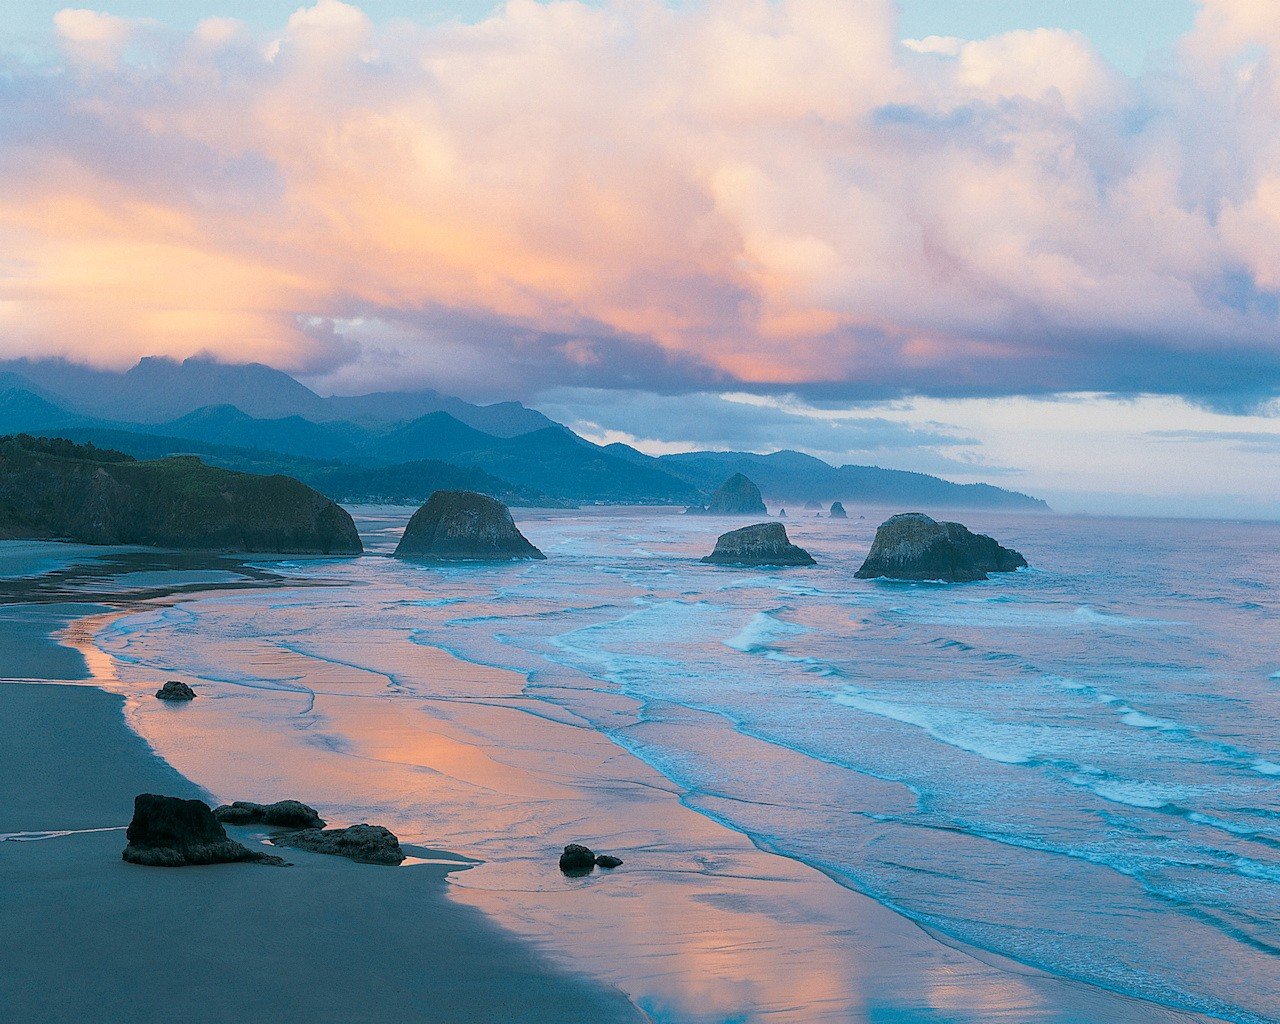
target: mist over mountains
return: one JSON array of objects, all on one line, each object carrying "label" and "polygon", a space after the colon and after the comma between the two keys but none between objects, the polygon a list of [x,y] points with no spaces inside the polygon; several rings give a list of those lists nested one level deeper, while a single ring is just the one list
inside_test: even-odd
[{"label": "mist over mountains", "polygon": [[149,356],[125,372],[102,371],[60,360],[13,360],[0,363],[0,432],[63,437],[117,449],[141,459],[191,453],[213,465],[257,473],[277,473],[297,477],[336,500],[417,503],[442,487],[478,490],[511,504],[552,506],[579,503],[694,504],[736,471],[749,476],[773,502],[823,503],[835,500],[932,507],[1047,509],[1038,499],[986,484],[957,484],[925,474],[854,465],[837,467],[802,453],[695,452],[654,458],[624,444],[596,445],[540,413],[514,401],[482,406],[430,390],[322,397],[286,373],[260,364],[226,364],[198,356],[181,361]]}]

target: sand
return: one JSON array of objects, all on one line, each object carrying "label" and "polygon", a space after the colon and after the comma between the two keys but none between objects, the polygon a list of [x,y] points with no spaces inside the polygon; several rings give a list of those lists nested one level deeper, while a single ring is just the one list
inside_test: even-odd
[{"label": "sand", "polygon": [[[527,946],[497,930],[482,914],[444,899],[446,865],[427,864],[385,869],[289,850],[290,869],[240,865],[155,870],[122,863],[123,830],[75,832],[39,840],[0,843],[0,1019],[48,1024],[140,1024],[181,1020],[193,1024],[389,1021],[440,1022],[637,1021],[643,1018],[622,995],[552,968]],[[0,834],[117,828],[127,823],[135,793],[148,791],[200,797],[201,791],[161,761],[124,725],[120,698],[88,687],[0,683],[0,740],[5,770],[0,773]],[[240,841],[254,842],[252,829],[233,829]]]}]

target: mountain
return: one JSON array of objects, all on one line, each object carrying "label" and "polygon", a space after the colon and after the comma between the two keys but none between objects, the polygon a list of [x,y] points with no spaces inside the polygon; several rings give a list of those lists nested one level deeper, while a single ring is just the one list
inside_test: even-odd
[{"label": "mountain", "polygon": [[229,446],[271,451],[308,458],[342,459],[357,452],[367,442],[367,432],[353,424],[314,422],[297,415],[273,418],[259,418],[251,416],[235,406],[223,405],[203,408],[172,421],[156,426],[155,432],[162,435]]},{"label": "mountain", "polygon": [[738,452],[694,452],[658,457],[657,462],[665,470],[701,488],[712,488],[731,473],[743,473],[756,482],[765,496],[777,502],[824,503],[836,500],[882,505],[908,505],[928,507],[1047,510],[1047,503],[1030,496],[985,484],[958,484],[926,474],[856,465],[834,467],[814,457],[794,451],[783,451],[767,455]]},{"label": "mountain", "polygon": [[58,359],[34,360],[22,359],[0,362],[0,387],[21,386],[74,413],[90,418],[153,425],[175,420],[206,407],[233,406],[249,416],[264,419],[298,416],[317,423],[348,420],[371,426],[400,423],[441,411],[495,436],[515,436],[552,425],[552,420],[513,401],[483,407],[428,389],[353,396],[322,397],[286,373],[258,363],[223,364],[206,357],[192,357],[179,362],[165,357],[148,357],[124,372],[99,370]]},{"label": "mountain", "polygon": [[288,475],[304,482],[335,501],[359,503],[420,504],[438,489],[463,489],[483,493],[513,506],[562,507],[567,503],[529,487],[515,485],[474,468],[464,468],[431,459],[388,465],[366,466],[294,456],[253,448],[228,446],[174,437],[101,427],[69,427],[37,431],[39,436],[64,438],[76,442],[117,450],[140,460],[153,460],[178,455],[193,455],[210,465],[247,473]]},{"label": "mountain", "polygon": [[351,516],[336,503],[298,481],[285,476],[260,476],[210,467],[190,456],[141,463],[124,453],[63,440],[14,435],[0,438],[0,538],[68,539],[88,544],[139,544],[186,549],[323,554],[358,554],[363,549]]}]

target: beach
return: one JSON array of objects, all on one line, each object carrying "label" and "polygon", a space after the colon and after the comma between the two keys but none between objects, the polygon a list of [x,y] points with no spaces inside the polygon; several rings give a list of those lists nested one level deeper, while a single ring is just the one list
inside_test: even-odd
[{"label": "beach", "polygon": [[[643,707],[616,688],[559,674],[545,679],[466,650],[464,621],[439,617],[485,600],[492,576],[433,574],[427,599],[400,592],[419,577],[372,580],[380,529],[393,533],[396,517],[362,519],[374,556],[342,562],[256,562],[236,587],[234,567],[162,568],[150,576],[71,572],[34,610],[23,604],[22,673],[6,667],[3,675],[31,680],[31,647],[56,656],[64,682],[0,682],[6,763],[0,831],[61,834],[0,843],[0,926],[6,959],[23,967],[5,976],[0,1001],[40,1020],[344,1020],[389,1017],[423,1021],[652,1020],[660,1021],[1145,1022],[1217,1020],[1087,984],[961,941],[853,889],[835,869],[790,856],[735,823],[731,805],[746,805],[729,780],[757,777],[762,808],[789,779],[815,779],[783,745],[748,751],[722,742],[715,760],[725,785],[692,794],[675,769],[659,772],[641,744],[705,744],[720,716],[696,703]],[[144,790],[226,801],[302,798],[336,825],[367,821],[390,826],[415,853],[407,867],[379,868],[289,850],[290,869],[237,865],[167,871],[138,868],[118,861],[133,795]],[[820,784],[839,788],[841,814],[869,817],[906,802],[899,787],[873,776],[835,777]],[[624,858],[623,868],[567,880],[554,867],[559,847],[576,840]],[[193,682],[199,698],[178,708],[153,700],[158,683],[174,676]],[[391,608],[408,609],[420,632],[404,631]],[[524,600],[521,613],[535,620],[547,610]],[[252,830],[233,829],[242,842],[262,842]]]}]

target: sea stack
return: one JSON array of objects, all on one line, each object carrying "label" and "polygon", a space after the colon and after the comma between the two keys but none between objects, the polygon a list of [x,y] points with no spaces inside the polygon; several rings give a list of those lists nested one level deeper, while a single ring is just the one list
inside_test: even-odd
[{"label": "sea stack", "polygon": [[712,554],[702,559],[703,563],[716,564],[758,566],[812,566],[816,563],[807,551],[789,542],[785,527],[778,521],[754,525],[731,531],[720,536]]},{"label": "sea stack", "polygon": [[879,527],[869,553],[856,576],[863,579],[880,578],[958,582],[985,580],[990,572],[1011,572],[1028,564],[1020,553],[1002,546],[989,536],[974,534],[961,524],[950,522],[938,522],[920,512],[894,515]]},{"label": "sea stack", "polygon": [[686,512],[694,514],[725,515],[762,515],[767,513],[760,490],[751,480],[741,473],[736,473],[730,477],[713,493],[706,506],[689,508]]},{"label": "sea stack", "polygon": [[468,491],[436,491],[411,518],[395,552],[396,557],[424,560],[489,560],[544,559],[544,555],[521,534],[504,504],[488,496]]},{"label": "sea stack", "polygon": [[848,519],[847,513],[843,505],[840,501],[834,501],[830,508],[829,517],[833,519]]}]

